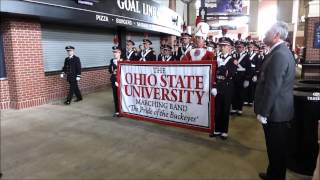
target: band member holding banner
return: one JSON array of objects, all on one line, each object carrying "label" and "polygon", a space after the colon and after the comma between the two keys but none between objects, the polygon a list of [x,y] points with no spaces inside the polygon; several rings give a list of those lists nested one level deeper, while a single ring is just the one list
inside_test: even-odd
[{"label": "band member holding banner", "polygon": [[126,45],[126,60],[131,61],[135,61],[139,60],[139,58],[137,52],[136,52],[134,47],[135,43],[131,40],[127,40]]},{"label": "band member holding banner", "polygon": [[213,61],[215,57],[213,53],[213,52],[210,51],[206,49],[206,41],[207,35],[209,31],[209,26],[207,23],[201,22],[197,25],[195,36],[196,40],[196,47],[189,51],[187,53],[184,57],[183,55],[182,61]]},{"label": "band member holding banner", "polygon": [[248,87],[251,79],[251,62],[249,59],[245,50],[245,42],[241,41],[237,41],[236,43],[236,47],[237,51],[234,55],[238,62],[238,66],[234,79],[234,89],[235,89],[232,102],[232,107],[231,114],[233,114],[242,115],[242,111],[244,99],[245,92],[244,89]]},{"label": "band member holding banner", "polygon": [[249,85],[245,90],[244,105],[247,105],[252,106],[253,102],[253,97],[254,95],[252,83],[252,79],[254,75],[254,69],[255,67],[254,62],[256,61],[257,55],[255,52],[255,48],[258,48],[258,46],[255,42],[251,41],[248,46],[248,57],[250,61],[251,65],[251,75]]},{"label": "band member holding banner", "polygon": [[148,39],[143,39],[143,43],[144,49],[141,51],[140,58],[141,56],[140,61],[155,61],[157,60],[156,57],[155,53],[150,46],[151,44],[152,46],[152,42]]},{"label": "band member holding banner", "polygon": [[237,64],[238,64],[236,59],[232,57],[231,52],[231,48],[233,45],[233,41],[229,38],[223,37],[219,39],[219,44],[221,47],[221,55],[217,59],[217,63],[218,65],[216,73],[216,88],[211,89],[211,93],[215,98],[215,125],[214,132],[211,132],[209,136],[214,137],[220,136],[224,140],[226,140],[228,136],[229,116],[232,97],[234,88],[233,83],[233,78],[237,70]]},{"label": "band member holding banner", "polygon": [[179,47],[177,53],[176,57],[174,58],[178,61],[180,61],[187,53],[188,52],[193,48],[190,42],[192,36],[186,32],[185,32],[181,33],[181,35],[182,47]]},{"label": "band member holding banner", "polygon": [[113,46],[112,49],[112,51],[114,56],[115,57],[110,60],[109,69],[110,74],[111,72],[111,76],[110,78],[113,92],[113,96],[114,100],[115,110],[114,117],[118,117],[119,116],[119,112],[118,95],[118,87],[119,85],[117,81],[117,70],[118,62],[121,61],[122,61],[121,56],[121,48],[117,46]]}]

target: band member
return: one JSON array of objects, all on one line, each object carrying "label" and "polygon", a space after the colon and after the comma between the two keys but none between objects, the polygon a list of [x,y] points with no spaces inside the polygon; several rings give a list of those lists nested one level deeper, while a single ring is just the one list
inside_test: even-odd
[{"label": "band member", "polygon": [[157,59],[158,61],[162,61],[164,54],[164,49],[165,45],[161,45],[160,48],[160,52]]},{"label": "band member", "polygon": [[181,34],[181,36],[182,46],[178,48],[176,57],[174,58],[178,61],[180,61],[187,53],[188,52],[192,49],[191,38],[192,36],[189,34],[185,32]]},{"label": "band member", "polygon": [[126,45],[126,60],[131,61],[138,61],[139,59],[137,52],[134,47],[135,43],[131,40],[127,40]]},{"label": "band member", "polygon": [[218,66],[216,74],[216,88],[211,89],[211,93],[215,98],[215,127],[214,132],[211,132],[209,136],[214,137],[220,136],[224,140],[226,140],[228,136],[229,116],[232,97],[234,87],[233,84],[233,76],[235,75],[237,68],[237,60],[231,56],[231,46],[233,46],[233,41],[229,38],[224,37],[220,39],[219,45],[221,46],[221,55],[217,57],[217,62]]},{"label": "band member", "polygon": [[82,100],[82,96],[78,86],[78,81],[80,81],[81,77],[81,63],[79,57],[75,56],[74,53],[75,48],[72,46],[67,46],[65,48],[67,52],[68,56],[65,60],[64,65],[62,69],[62,72],[60,76],[62,78],[65,76],[63,75],[67,75],[67,82],[68,80],[70,86],[69,93],[65,102],[64,103],[64,104],[69,105],[71,102],[73,95],[74,94],[75,94],[77,98],[74,102],[77,102]]},{"label": "band member", "polygon": [[265,58],[264,49],[265,48],[261,47],[259,49],[259,53],[257,57],[253,63],[254,63],[255,67],[255,76],[253,78],[254,82],[256,82],[260,72],[260,70]]},{"label": "band member", "polygon": [[163,57],[162,55],[162,60],[160,61],[166,61],[164,62],[170,61],[174,61],[174,57],[172,55],[172,47],[169,45],[165,45],[163,49],[164,53]]},{"label": "band member", "polygon": [[207,35],[209,31],[209,26],[207,23],[201,22],[197,25],[195,36],[196,40],[196,47],[191,50],[184,56],[183,55],[182,61],[213,61],[215,58],[214,54],[206,49],[206,41]]},{"label": "band member", "polygon": [[244,105],[247,105],[252,106],[253,102],[254,93],[253,90],[253,86],[252,79],[254,75],[254,71],[255,67],[254,62],[256,61],[257,55],[255,52],[255,49],[258,48],[258,45],[254,42],[253,41],[249,43],[248,50],[248,56],[251,63],[251,73],[250,78],[249,85],[245,90]]},{"label": "band member", "polygon": [[121,56],[121,48],[117,46],[113,46],[112,49],[113,55],[115,57],[110,60],[109,68],[109,71],[111,75],[111,77],[110,77],[113,93],[114,102],[115,110],[114,117],[118,117],[119,116],[119,112],[118,95],[118,87],[119,85],[117,81],[117,70],[118,62],[122,61]]},{"label": "band member", "polygon": [[178,54],[179,44],[175,44],[174,43],[173,47],[172,51],[173,49],[172,56],[174,57],[175,61],[179,61],[181,60],[177,58],[178,56]]},{"label": "band member", "polygon": [[151,47],[149,46],[153,44],[152,43],[149,39],[143,39],[143,47],[144,47],[142,51],[141,50],[140,58],[141,56],[140,61],[156,61],[156,57],[155,53]]},{"label": "band member", "polygon": [[211,52],[213,52],[213,53],[216,57],[216,47],[217,47],[216,43],[215,43],[212,41],[208,41],[206,47],[207,45],[207,50]]},{"label": "band member", "polygon": [[238,64],[237,65],[238,67],[236,73],[234,77],[234,88],[235,90],[233,96],[231,114],[233,114],[242,115],[242,111],[244,100],[245,91],[244,91],[249,85],[249,84],[251,77],[251,71],[252,73],[251,66],[251,62],[245,50],[245,42],[241,41],[237,41],[236,44],[237,51],[234,56],[237,60]]}]

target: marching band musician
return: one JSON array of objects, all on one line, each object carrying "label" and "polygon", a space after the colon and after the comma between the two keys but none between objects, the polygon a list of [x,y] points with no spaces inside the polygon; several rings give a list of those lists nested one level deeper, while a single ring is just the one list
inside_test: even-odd
[{"label": "marching band musician", "polygon": [[164,46],[166,45],[161,45],[160,48],[160,52],[157,59],[158,61],[162,61],[162,59],[164,55]]},{"label": "marching band musician", "polygon": [[176,57],[174,58],[178,61],[180,61],[183,57],[184,56],[193,48],[191,42],[190,44],[191,38],[192,36],[186,32],[182,33],[181,32],[181,36],[182,46],[178,48]]},{"label": "marching band musician", "polygon": [[134,47],[135,43],[131,40],[127,40],[126,45],[126,60],[131,61],[135,61],[139,60],[138,54]]},{"label": "marching band musician", "polygon": [[206,46],[206,41],[207,35],[209,31],[209,26],[207,23],[201,22],[197,25],[195,36],[196,40],[196,47],[187,52],[187,53],[184,57],[183,55],[182,61],[213,61],[215,58],[213,52],[207,50],[205,46]]},{"label": "marching band musician", "polygon": [[170,61],[174,61],[174,57],[172,55],[172,47],[169,45],[164,45],[163,50],[164,53],[162,57],[161,61],[167,62]]},{"label": "marching band musician", "polygon": [[249,79],[250,79],[248,87],[245,88],[244,105],[247,105],[252,106],[253,104],[253,98],[254,96],[252,79],[254,76],[254,71],[255,67],[254,62],[255,62],[257,57],[257,52],[256,54],[255,49],[259,47],[254,41],[252,41],[249,43],[248,50],[248,55],[251,65],[251,74]]},{"label": "marching band musician", "polygon": [[237,68],[237,60],[231,56],[231,48],[233,45],[233,41],[229,38],[223,37],[219,39],[219,44],[221,47],[221,55],[217,57],[217,65],[218,63],[216,74],[216,88],[211,89],[211,93],[215,98],[215,126],[214,131],[209,134],[210,137],[220,137],[224,140],[226,140],[228,136],[229,116],[232,97],[234,87],[233,86],[233,77],[236,72]]},{"label": "marching band musician", "polygon": [[154,50],[149,46],[152,45],[152,41],[151,41],[148,39],[143,39],[143,49],[140,54],[140,61],[156,61],[156,56]]},{"label": "marching band musician", "polygon": [[115,110],[114,117],[118,117],[119,116],[119,112],[118,95],[118,87],[119,85],[117,81],[117,70],[118,62],[122,61],[121,56],[121,48],[117,46],[113,46],[112,49],[112,51],[114,56],[115,57],[110,60],[109,69],[109,71],[111,75],[111,77],[110,77],[113,93],[114,102]]},{"label": "marching band musician", "polygon": [[235,54],[235,58],[236,58],[238,63],[237,66],[238,66],[234,79],[234,88],[235,90],[233,96],[231,114],[233,114],[242,115],[242,111],[244,99],[244,89],[248,87],[251,77],[251,62],[249,59],[245,50],[245,42],[241,41],[237,41],[236,43],[236,47],[237,51]]}]

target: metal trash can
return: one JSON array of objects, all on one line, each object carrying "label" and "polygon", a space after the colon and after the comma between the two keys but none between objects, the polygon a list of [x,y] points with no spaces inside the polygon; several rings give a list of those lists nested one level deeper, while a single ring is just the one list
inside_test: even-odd
[{"label": "metal trash can", "polygon": [[319,151],[318,136],[318,121],[320,118],[320,87],[294,87],[294,101],[295,113],[294,117],[292,121],[292,126],[290,130],[288,162],[287,163],[287,168],[297,173],[308,175],[312,175],[316,166],[317,156]]}]

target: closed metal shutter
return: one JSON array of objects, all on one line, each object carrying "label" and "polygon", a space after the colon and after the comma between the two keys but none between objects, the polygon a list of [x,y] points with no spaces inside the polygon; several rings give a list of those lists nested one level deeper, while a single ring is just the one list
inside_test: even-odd
[{"label": "closed metal shutter", "polygon": [[83,68],[96,67],[105,66],[109,64],[109,60],[113,57],[112,53],[113,39],[115,31],[109,30],[103,30],[95,28],[71,27],[64,27],[46,24],[42,24],[42,43],[44,60],[45,72],[56,71],[61,70],[66,56],[65,46],[71,45],[75,47],[75,55],[79,57]]},{"label": "closed metal shutter", "polygon": [[[151,46],[154,50],[157,55],[160,53],[160,37],[158,36],[151,36],[149,35],[148,39],[152,41],[152,45]],[[145,38],[144,37],[143,35],[135,34],[131,36],[131,40],[135,42],[135,47],[138,48],[140,44],[144,43],[141,41]]]}]

